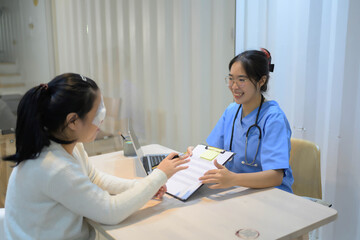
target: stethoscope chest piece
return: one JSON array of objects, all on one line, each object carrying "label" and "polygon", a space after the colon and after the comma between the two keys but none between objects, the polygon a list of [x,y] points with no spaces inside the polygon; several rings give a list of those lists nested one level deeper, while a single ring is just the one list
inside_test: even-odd
[{"label": "stethoscope chest piece", "polygon": [[256,162],[255,164],[249,163],[251,164],[244,162],[246,161],[241,161],[242,164],[245,165],[257,167],[258,165]]}]

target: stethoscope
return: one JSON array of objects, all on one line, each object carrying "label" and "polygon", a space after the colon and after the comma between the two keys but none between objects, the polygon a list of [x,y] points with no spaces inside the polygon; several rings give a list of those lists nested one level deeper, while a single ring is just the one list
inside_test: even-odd
[{"label": "stethoscope", "polygon": [[[257,167],[258,166],[255,162],[258,152],[261,139],[261,129],[258,124],[257,125],[259,115],[264,99],[263,95],[261,95],[261,102],[259,107],[257,113],[256,119],[254,124],[249,127],[246,134],[245,149],[245,161],[240,162],[245,165]],[[258,141],[256,153],[254,159],[251,163],[248,163],[247,158],[247,154],[248,136],[250,131],[253,127],[257,128],[259,132],[259,139]],[[230,151],[232,151],[232,146],[234,130],[235,122],[238,115],[240,109],[242,105],[240,105],[237,111],[233,122],[231,138],[230,143]]]}]

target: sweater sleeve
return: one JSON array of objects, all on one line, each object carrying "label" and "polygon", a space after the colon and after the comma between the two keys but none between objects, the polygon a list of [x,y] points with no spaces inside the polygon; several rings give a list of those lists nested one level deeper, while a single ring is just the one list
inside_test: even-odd
[{"label": "sweater sleeve", "polygon": [[[47,185],[47,187],[44,191],[53,199],[57,201],[75,213],[88,218],[94,221],[104,224],[116,224],[122,221],[137,210],[142,207],[145,203],[151,199],[161,186],[165,184],[167,180],[166,174],[157,168],[147,177],[137,181],[129,188],[116,195],[111,195],[92,182],[88,176],[84,174],[80,166],[75,167],[71,164],[66,167],[62,168],[53,175]],[[107,180],[101,180],[106,182]]]},{"label": "sweater sleeve", "polygon": [[137,181],[137,180],[133,179],[129,179],[119,178],[105,173],[98,170],[90,164],[91,165],[89,175],[90,180],[95,184],[99,186],[102,189],[109,192],[111,194],[118,194],[128,189],[133,187]]},{"label": "sweater sleeve", "polygon": [[127,179],[116,177],[98,170],[90,163],[89,158],[86,152],[82,143],[78,143],[76,147],[77,147],[78,154],[82,157],[78,160],[83,162],[84,167],[91,181],[102,189],[109,192],[111,194],[118,194],[132,187],[133,187],[137,180],[133,179]]}]

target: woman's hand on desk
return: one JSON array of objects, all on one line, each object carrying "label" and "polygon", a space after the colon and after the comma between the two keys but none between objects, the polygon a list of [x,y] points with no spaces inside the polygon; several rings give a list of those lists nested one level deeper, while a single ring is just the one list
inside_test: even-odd
[{"label": "woman's hand on desk", "polygon": [[163,171],[167,176],[168,180],[172,176],[177,172],[184,169],[188,168],[188,166],[182,165],[190,161],[188,153],[180,157],[176,158],[172,158],[178,154],[174,152],[172,153],[171,153],[164,159],[163,159],[157,167],[157,169],[159,169]]},{"label": "woman's hand on desk", "polygon": [[163,196],[167,190],[167,189],[166,185],[163,185],[154,196],[155,199],[162,199],[163,197]]},{"label": "woman's hand on desk", "polygon": [[237,174],[230,171],[224,166],[220,164],[215,159],[214,164],[217,168],[218,169],[213,169],[208,171],[201,177],[199,179],[202,183],[207,184],[214,184],[214,185],[207,186],[212,189],[227,188],[231,187],[235,185],[234,180],[236,175]]}]

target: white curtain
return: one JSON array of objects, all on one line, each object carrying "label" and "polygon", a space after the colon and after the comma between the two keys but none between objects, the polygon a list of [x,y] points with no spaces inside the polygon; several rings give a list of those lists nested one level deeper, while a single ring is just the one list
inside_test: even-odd
[{"label": "white curtain", "polygon": [[[235,0],[218,1],[212,0],[110,0],[103,1],[92,0],[65,0],[61,1],[52,1],[56,65],[56,73],[73,72],[81,73],[94,79],[99,85],[106,97],[121,98],[121,119],[131,118],[141,141],[145,143],[159,143],[180,151],[185,151],[187,146],[204,142],[216,122],[232,99],[224,83],[224,76],[228,73],[227,66],[234,53]],[[120,130],[127,131],[124,123]]]},{"label": "white curtain", "polygon": [[318,144],[321,150],[322,178],[324,199],[332,204],[339,213],[339,217],[335,222],[324,227],[320,239],[360,239],[360,179],[359,175],[360,165],[359,156],[360,150],[360,131],[358,122],[360,117],[360,100],[359,96],[360,84],[360,54],[359,45],[360,39],[359,18],[360,2],[356,0],[321,0],[317,1],[305,0],[286,1],[282,0],[237,0],[236,25],[236,53],[244,50],[263,47],[269,49],[272,54],[275,70],[270,79],[270,90],[268,96],[278,101],[289,119],[293,132],[293,137],[307,139]]}]

